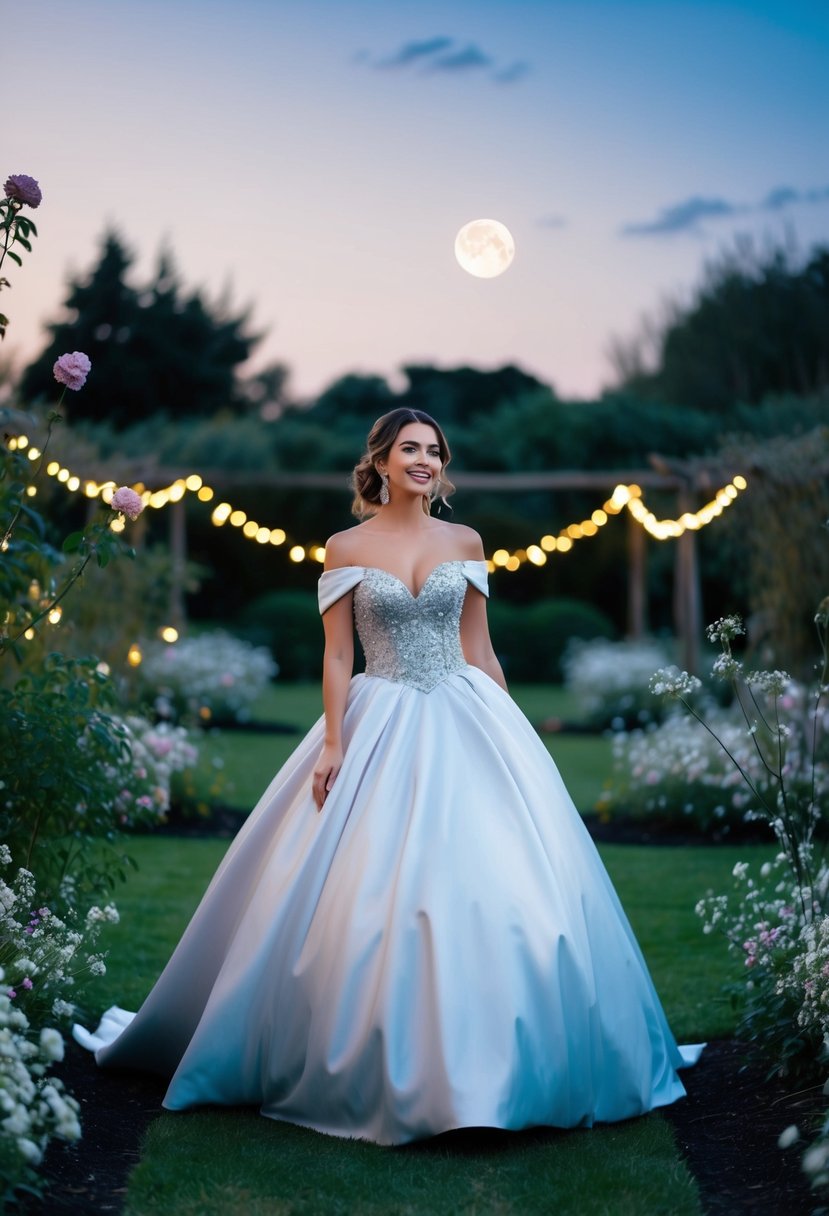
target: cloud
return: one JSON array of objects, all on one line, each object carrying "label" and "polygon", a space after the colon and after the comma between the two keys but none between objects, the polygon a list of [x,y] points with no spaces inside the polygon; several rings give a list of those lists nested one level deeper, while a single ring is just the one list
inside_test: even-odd
[{"label": "cloud", "polygon": [[813,204],[829,201],[829,187],[804,191],[800,191],[791,187],[783,186],[775,189],[768,194],[763,202],[759,205],[758,210],[769,211],[778,211],[794,204]]},{"label": "cloud", "polygon": [[699,230],[701,220],[720,219],[740,214],[744,209],[722,199],[706,198],[696,196],[663,209],[655,220],[628,224],[623,227],[621,235],[630,236],[657,235]]},{"label": "cloud", "polygon": [[420,63],[432,56],[437,55],[451,47],[455,41],[451,38],[442,36],[438,36],[425,40],[406,42],[393,55],[375,62],[374,66],[378,68],[403,68]]},{"label": "cloud", "polygon": [[462,43],[453,38],[441,35],[403,43],[397,50],[390,54],[378,57],[361,52],[353,57],[353,62],[366,65],[378,70],[413,71],[420,75],[443,74],[466,74],[488,70],[490,78],[500,85],[514,84],[525,78],[531,70],[528,62],[520,60],[501,65],[491,56],[474,43]]},{"label": "cloud", "polygon": [[513,84],[525,78],[531,70],[529,63],[525,61],[515,61],[504,69],[500,69],[493,73],[493,79],[500,84]]},{"label": "cloud", "polygon": [[723,199],[695,196],[663,209],[655,220],[627,224],[621,230],[622,236],[645,236],[673,234],[686,232],[699,233],[704,221],[715,221],[736,216],[768,212],[777,213],[793,205],[823,203],[829,201],[829,187],[807,190],[799,190],[789,186],[780,186],[769,192],[763,200],[756,204],[737,204]]},{"label": "cloud", "polygon": [[428,66],[429,71],[460,72],[491,66],[492,61],[489,56],[485,54],[474,44],[470,44],[464,48],[433,60]]}]

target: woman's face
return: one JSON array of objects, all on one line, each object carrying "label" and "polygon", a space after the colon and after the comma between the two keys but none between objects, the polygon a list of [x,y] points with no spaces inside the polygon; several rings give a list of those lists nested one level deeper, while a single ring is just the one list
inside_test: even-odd
[{"label": "woman's face", "polygon": [[411,422],[402,427],[384,461],[378,461],[378,469],[388,475],[390,497],[396,494],[409,495],[430,495],[437,484],[442,467],[438,437],[433,427],[423,423]]}]

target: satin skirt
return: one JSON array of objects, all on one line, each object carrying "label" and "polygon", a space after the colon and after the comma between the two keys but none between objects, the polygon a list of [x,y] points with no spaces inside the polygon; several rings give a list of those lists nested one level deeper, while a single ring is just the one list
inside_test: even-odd
[{"label": "satin skirt", "polygon": [[345,762],[320,814],[313,803],[310,778],[324,738],[320,719],[269,786],[224,859],[164,972],[134,1019],[115,1008],[94,1037],[78,1030],[101,1064],[153,1070],[171,1078],[163,1105],[174,1111],[204,1104],[257,1104],[265,1116],[388,1146],[462,1127],[583,1126],[635,1116],[683,1096],[676,1070],[696,1054],[676,1046],[637,943],[600,858],[543,743],[512,700],[485,673],[469,666],[426,693],[378,677],[354,676],[345,717]]}]

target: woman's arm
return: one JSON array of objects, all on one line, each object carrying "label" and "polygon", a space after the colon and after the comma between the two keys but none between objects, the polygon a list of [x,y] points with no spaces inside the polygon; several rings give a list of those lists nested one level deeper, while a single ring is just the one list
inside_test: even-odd
[{"label": "woman's arm", "polygon": [[462,649],[467,662],[471,665],[479,668],[487,674],[507,692],[508,690],[504,674],[493,649],[489,633],[486,612],[486,597],[479,591],[470,585],[467,590],[460,626],[460,637]]},{"label": "woman's arm", "polygon": [[343,596],[327,609],[322,618],[325,633],[322,690],[325,725],[324,744],[314,769],[312,787],[317,809],[321,810],[327,795],[332,787],[341,767],[343,758],[342,728],[349,686],[353,671],[354,652],[352,607],[353,591]]}]

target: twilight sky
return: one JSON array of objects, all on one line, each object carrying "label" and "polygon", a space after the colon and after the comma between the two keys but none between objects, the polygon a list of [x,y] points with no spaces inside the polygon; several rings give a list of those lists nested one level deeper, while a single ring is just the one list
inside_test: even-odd
[{"label": "twilight sky", "polygon": [[[203,285],[213,297],[230,284],[235,303],[252,304],[254,325],[268,331],[254,363],[287,362],[294,395],[310,396],[349,370],[393,376],[406,361],[490,367],[513,361],[573,397],[594,395],[612,375],[606,352],[612,336],[628,336],[667,298],[684,298],[699,280],[705,261],[744,233],[761,243],[793,235],[802,251],[829,240],[829,8],[824,0],[443,0],[25,0],[19,26],[6,36],[2,77],[6,107],[0,177],[23,172],[38,178],[45,198],[35,217],[41,234],[22,271],[8,267],[14,289],[3,298],[13,322],[4,349],[22,359],[39,349],[42,322],[58,313],[67,274],[90,268],[105,225],[114,226],[137,255],[136,273],[147,275],[164,241],[172,248],[187,286]],[[452,244],[459,226],[483,215],[507,223],[516,241],[516,262],[497,280],[474,280],[455,263]]]}]

